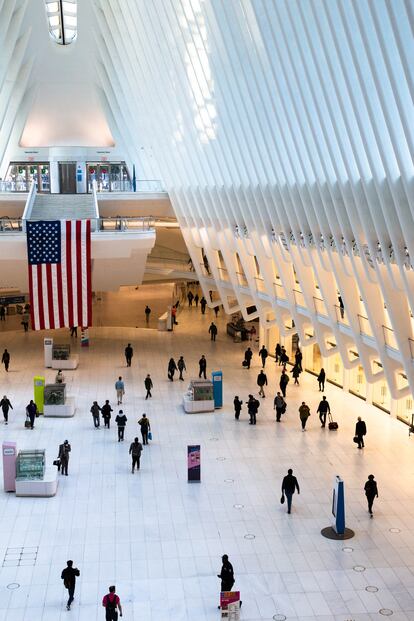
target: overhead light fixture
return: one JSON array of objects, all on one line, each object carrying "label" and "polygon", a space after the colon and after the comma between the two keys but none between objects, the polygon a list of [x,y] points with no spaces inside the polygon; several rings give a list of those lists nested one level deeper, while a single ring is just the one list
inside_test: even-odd
[{"label": "overhead light fixture", "polygon": [[73,42],[77,36],[77,0],[45,0],[46,11],[47,15],[50,37],[57,43],[61,45],[67,45]]}]

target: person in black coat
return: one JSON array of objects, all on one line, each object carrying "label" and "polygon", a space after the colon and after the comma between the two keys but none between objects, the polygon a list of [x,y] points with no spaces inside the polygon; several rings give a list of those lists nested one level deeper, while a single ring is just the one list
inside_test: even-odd
[{"label": "person in black coat", "polygon": [[109,400],[106,400],[104,405],[101,407],[101,411],[102,417],[104,421],[104,427],[109,429],[110,427],[111,412],[113,411],[110,405]]},{"label": "person in black coat", "polygon": [[149,373],[147,375],[144,381],[144,385],[146,390],[146,395],[145,399],[148,399],[148,397],[152,398],[152,396],[151,391],[153,387],[153,383]]},{"label": "person in black coat", "polygon": [[9,409],[13,409],[13,408],[10,401],[6,395],[4,395],[0,402],[0,406],[2,409],[3,414],[4,418],[4,422],[7,426],[8,422],[8,415]]},{"label": "person in black coat", "polygon": [[127,366],[130,367],[131,365],[133,354],[133,349],[130,343],[128,343],[128,344],[125,348],[125,355]]},{"label": "person in black coat", "polygon": [[76,577],[80,577],[80,573],[79,569],[73,567],[73,561],[68,559],[67,563],[67,567],[63,570],[61,574],[61,578],[64,582],[64,586],[68,591],[69,598],[68,599],[66,609],[69,610],[72,603],[74,599],[74,595],[76,583]]},{"label": "person in black coat", "polygon": [[365,437],[367,431],[365,422],[363,421],[362,421],[361,417],[358,417],[358,418],[355,429],[355,436],[357,439],[358,449],[362,449],[365,445],[364,444],[364,435]]},{"label": "person in black coat", "polygon": [[278,343],[277,342],[275,349],[275,362],[277,363],[279,360],[281,353],[281,345]]},{"label": "person in black coat", "polygon": [[368,475],[368,479],[365,484],[364,489],[368,504],[368,510],[371,517],[373,517],[372,506],[373,506],[374,498],[377,497],[378,499],[378,490],[376,481],[374,479],[374,475]]},{"label": "person in black coat", "polygon": [[323,396],[322,401],[320,401],[317,411],[321,423],[321,427],[324,428],[326,424],[326,419],[328,411],[330,414],[330,407],[329,403],[326,398],[326,396]]},{"label": "person in black coat", "polygon": [[264,345],[263,345],[259,352],[259,356],[261,357],[262,363],[262,367],[265,368],[266,360],[268,356],[268,351]]},{"label": "person in black coat", "polygon": [[26,408],[26,412],[30,420],[31,425],[31,429],[34,429],[34,423],[37,412],[37,407],[33,400],[30,400],[30,401]]},{"label": "person in black coat", "polygon": [[201,312],[204,316],[205,313],[207,302],[203,295],[200,301]]},{"label": "person in black coat", "polygon": [[318,383],[319,387],[319,391],[322,391],[323,393],[325,386],[325,381],[326,375],[324,369],[325,368],[321,368],[320,372],[317,378]]},{"label": "person in black coat", "polygon": [[206,379],[206,368],[207,362],[205,356],[206,355],[202,355],[199,361],[199,378],[201,378],[203,374],[204,379]]},{"label": "person in black coat", "polygon": [[233,402],[234,404],[235,419],[238,420],[239,420],[240,413],[242,408],[242,402],[237,395],[235,397]]},{"label": "person in black coat", "polygon": [[289,381],[289,377],[285,370],[283,370],[280,379],[279,383],[280,389],[284,398],[286,398],[286,391],[287,385]]},{"label": "person in black coat", "polygon": [[3,353],[1,362],[4,364],[6,372],[8,372],[10,360],[10,354],[6,348]]},{"label": "person in black coat", "polygon": [[168,379],[169,377],[170,381],[173,381],[175,371],[177,370],[177,367],[175,362],[173,358],[170,358],[168,365]]},{"label": "person in black coat", "polygon": [[248,411],[250,419],[250,420],[249,424],[254,425],[256,425],[256,417],[260,404],[258,400],[253,397],[253,395],[249,394],[249,399],[246,403],[248,407]]},{"label": "person in black coat", "polygon": [[253,354],[253,353],[250,347],[249,346],[245,352],[244,359],[246,363],[245,368],[250,369],[251,362]]},{"label": "person in black coat", "polygon": [[209,328],[209,332],[211,336],[211,340],[214,341],[216,340],[217,332],[218,332],[217,327],[214,323],[215,322],[212,322]]},{"label": "person in black coat", "polygon": [[284,478],[282,482],[282,496],[285,495],[287,499],[287,509],[288,509],[287,513],[289,514],[291,513],[292,497],[296,489],[299,495],[300,490],[297,479],[293,474],[292,469],[289,469],[287,474]]},{"label": "person in black coat", "polygon": [[228,559],[228,555],[222,555],[222,566],[220,574],[216,576],[221,579],[221,592],[231,591],[235,581],[234,576],[233,566]]},{"label": "person in black coat", "polygon": [[302,362],[303,356],[301,350],[298,348],[295,353],[295,363],[299,368],[302,373]]},{"label": "person in black coat", "polygon": [[257,384],[259,387],[259,394],[263,399],[265,396],[264,389],[264,385],[268,385],[267,377],[263,370],[263,368],[258,375],[257,380]]}]

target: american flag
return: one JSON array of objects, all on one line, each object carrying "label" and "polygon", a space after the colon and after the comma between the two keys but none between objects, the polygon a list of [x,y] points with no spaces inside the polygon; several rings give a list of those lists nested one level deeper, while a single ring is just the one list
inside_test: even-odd
[{"label": "american flag", "polygon": [[92,319],[91,292],[91,226],[89,220],[70,221],[62,220],[60,221],[27,221],[27,245],[32,329],[37,330],[77,326],[86,327],[91,325]]}]

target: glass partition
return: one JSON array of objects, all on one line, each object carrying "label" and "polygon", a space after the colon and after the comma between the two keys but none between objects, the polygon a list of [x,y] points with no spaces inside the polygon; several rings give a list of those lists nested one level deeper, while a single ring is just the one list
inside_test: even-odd
[{"label": "glass partition", "polygon": [[10,165],[6,175],[6,191],[15,192],[28,192],[32,183],[36,183],[38,193],[50,193],[50,167],[49,162],[12,162]]}]

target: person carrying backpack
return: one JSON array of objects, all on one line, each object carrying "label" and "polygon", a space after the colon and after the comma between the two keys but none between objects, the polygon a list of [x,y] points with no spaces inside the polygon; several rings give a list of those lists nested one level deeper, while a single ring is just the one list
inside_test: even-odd
[{"label": "person carrying backpack", "polygon": [[117,621],[118,617],[118,609],[121,617],[123,616],[121,603],[119,596],[115,594],[116,588],[115,586],[109,586],[109,593],[105,595],[102,601],[102,605],[105,609],[106,613],[105,621]]}]

